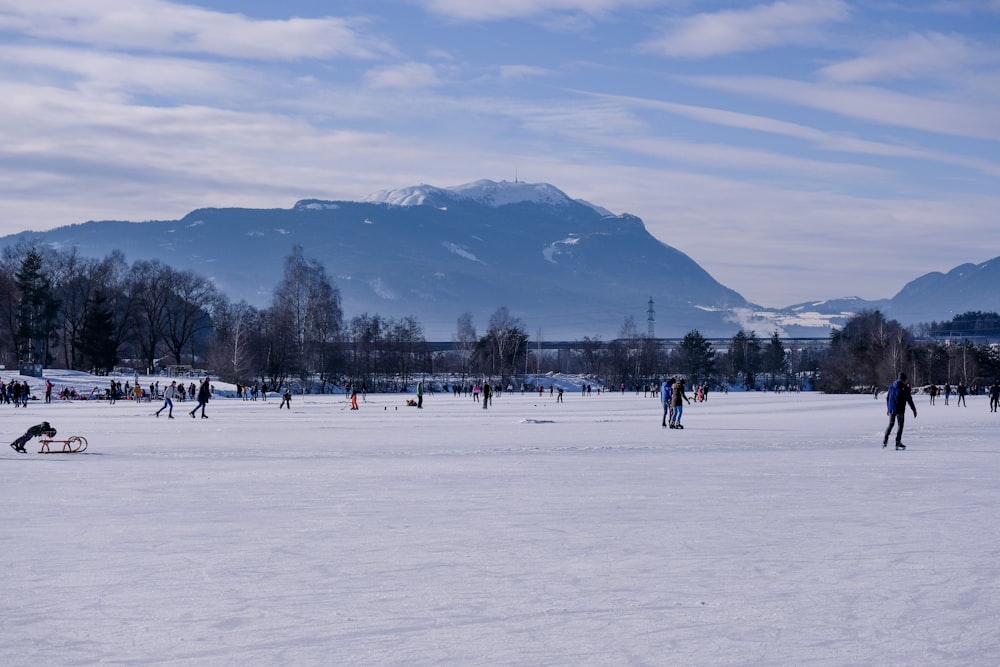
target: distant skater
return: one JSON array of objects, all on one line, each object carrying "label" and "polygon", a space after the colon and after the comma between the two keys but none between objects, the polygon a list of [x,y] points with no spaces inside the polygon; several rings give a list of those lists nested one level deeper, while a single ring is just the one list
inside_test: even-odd
[{"label": "distant skater", "polygon": [[279,410],[283,407],[287,407],[290,411],[290,407],[292,398],[292,393],[289,387],[286,387],[284,392],[282,395],[282,399],[279,405]]},{"label": "distant skater", "polygon": [[158,418],[163,409],[168,409],[168,419],[174,419],[172,415],[173,403],[173,399],[176,395],[177,388],[176,385],[176,381],[172,381],[170,385],[164,391],[163,395],[164,401],[163,406],[154,414]]},{"label": "distant skater", "polygon": [[669,428],[682,429],[685,427],[681,424],[681,419],[683,414],[684,402],[690,405],[691,401],[685,394],[685,380],[681,378],[676,381],[672,388],[672,397],[671,401],[672,413]]},{"label": "distant skater", "polygon": [[352,386],[351,397],[350,396],[351,404],[351,410],[359,410],[358,404],[357,393],[356,388]]},{"label": "distant skater", "polygon": [[671,378],[662,382],[660,389],[660,397],[663,408],[662,428],[667,428],[668,417],[672,428],[673,428],[673,411],[671,406],[673,378]]},{"label": "distant skater", "polygon": [[195,413],[201,408],[201,418],[206,419],[208,418],[205,412],[207,404],[211,397],[211,393],[210,378],[206,376],[197,391],[197,403],[193,410],[189,413],[192,418],[196,417]]},{"label": "distant skater", "polygon": [[990,412],[997,412],[1000,407],[1000,382],[994,381],[989,390],[990,406]]},{"label": "distant skater", "polygon": [[889,387],[887,394],[887,413],[890,419],[889,424],[885,432],[883,440],[883,448],[885,448],[894,426],[898,424],[895,440],[895,450],[905,450],[906,446],[902,442],[902,435],[904,427],[906,408],[908,404],[911,409],[915,419],[918,414],[912,398],[912,391],[906,381],[907,377],[905,373],[900,373],[897,380]]},{"label": "distant skater", "polygon": [[482,406],[484,410],[488,409],[490,401],[492,397],[492,388],[488,383],[484,383],[482,387]]},{"label": "distant skater", "polygon": [[957,391],[958,399],[955,405],[961,405],[967,408],[966,402],[967,388],[964,383],[959,383],[957,387]]}]

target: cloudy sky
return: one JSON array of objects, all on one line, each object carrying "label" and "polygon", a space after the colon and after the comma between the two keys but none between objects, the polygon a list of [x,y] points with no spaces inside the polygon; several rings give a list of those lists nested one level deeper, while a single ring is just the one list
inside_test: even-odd
[{"label": "cloudy sky", "polygon": [[200,206],[290,207],[300,198],[361,199],[379,190],[425,183],[445,188],[484,178],[551,183],[571,196],[641,217],[654,235],[691,256],[724,284],[763,306],[842,296],[889,297],[917,275],[1000,256],[1000,0],[797,0],[723,2],[694,0],[285,0],[198,0],[182,4],[163,0],[0,0],[0,235],[97,219],[175,219]]}]

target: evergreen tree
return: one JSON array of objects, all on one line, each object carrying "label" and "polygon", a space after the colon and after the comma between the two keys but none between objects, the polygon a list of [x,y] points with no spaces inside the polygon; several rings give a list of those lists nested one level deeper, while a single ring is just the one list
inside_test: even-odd
[{"label": "evergreen tree", "polygon": [[744,388],[748,390],[753,389],[756,383],[756,377],[760,369],[762,360],[761,344],[755,332],[741,329],[731,339],[728,356],[730,366],[731,380],[742,378]]},{"label": "evergreen tree", "polygon": [[694,387],[711,374],[714,368],[714,359],[715,353],[711,343],[697,330],[692,330],[686,334],[676,350],[677,366],[681,372],[687,376],[689,386]]},{"label": "evergreen tree", "polygon": [[49,360],[49,343],[58,310],[58,303],[53,294],[51,279],[43,270],[43,257],[35,248],[31,248],[24,257],[15,275],[15,283],[19,292],[17,342],[19,361],[25,363],[47,364]]},{"label": "evergreen tree", "polygon": [[776,384],[778,376],[786,374],[787,368],[787,362],[785,346],[782,342],[778,332],[774,331],[767,346],[763,351],[762,355],[763,367],[765,372],[771,374],[771,382],[772,386]]},{"label": "evergreen tree", "polygon": [[116,326],[114,313],[111,304],[101,291],[96,291],[93,296],[89,305],[81,334],[80,346],[85,366],[98,372],[110,372],[117,363],[118,345],[116,338]]}]

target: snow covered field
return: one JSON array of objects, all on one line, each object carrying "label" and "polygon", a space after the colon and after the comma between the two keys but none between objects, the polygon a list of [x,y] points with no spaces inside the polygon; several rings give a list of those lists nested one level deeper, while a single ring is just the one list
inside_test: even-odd
[{"label": "snow covered field", "polygon": [[160,403],[35,402],[27,408],[0,407],[7,442],[45,418],[64,435],[86,435],[91,445],[83,455],[40,455],[37,439],[20,455],[3,446],[0,529],[5,566],[0,575],[0,665],[72,665],[995,665],[1000,663],[1000,418],[977,396],[964,408],[918,397],[919,418],[908,417],[905,453],[881,448],[885,403],[866,396],[719,394],[686,409],[684,431],[661,430],[659,402],[632,394],[568,395],[562,404],[547,396],[505,394],[486,412],[470,399],[429,394],[423,411],[404,406],[405,395],[370,395],[358,412],[349,411],[343,396],[295,397],[291,411],[279,411],[277,397],[254,403],[224,397],[210,402],[207,421],[186,416],[193,402],[177,403],[174,421],[151,416]]}]

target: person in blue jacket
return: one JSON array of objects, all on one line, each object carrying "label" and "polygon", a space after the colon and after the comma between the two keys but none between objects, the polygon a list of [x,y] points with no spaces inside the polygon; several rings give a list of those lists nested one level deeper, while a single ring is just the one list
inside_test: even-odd
[{"label": "person in blue jacket", "polygon": [[887,413],[890,419],[883,441],[883,445],[885,449],[894,426],[898,424],[895,440],[895,449],[904,451],[905,447],[901,440],[904,427],[905,415],[907,404],[911,408],[914,418],[918,415],[914,404],[910,387],[906,382],[907,378],[906,373],[900,373],[897,380],[889,387],[887,394]]},{"label": "person in blue jacket", "polygon": [[662,382],[660,389],[660,396],[663,407],[663,412],[662,427],[667,429],[667,421],[669,416],[671,428],[673,428],[673,410],[671,409],[672,387],[675,378],[671,378]]}]

